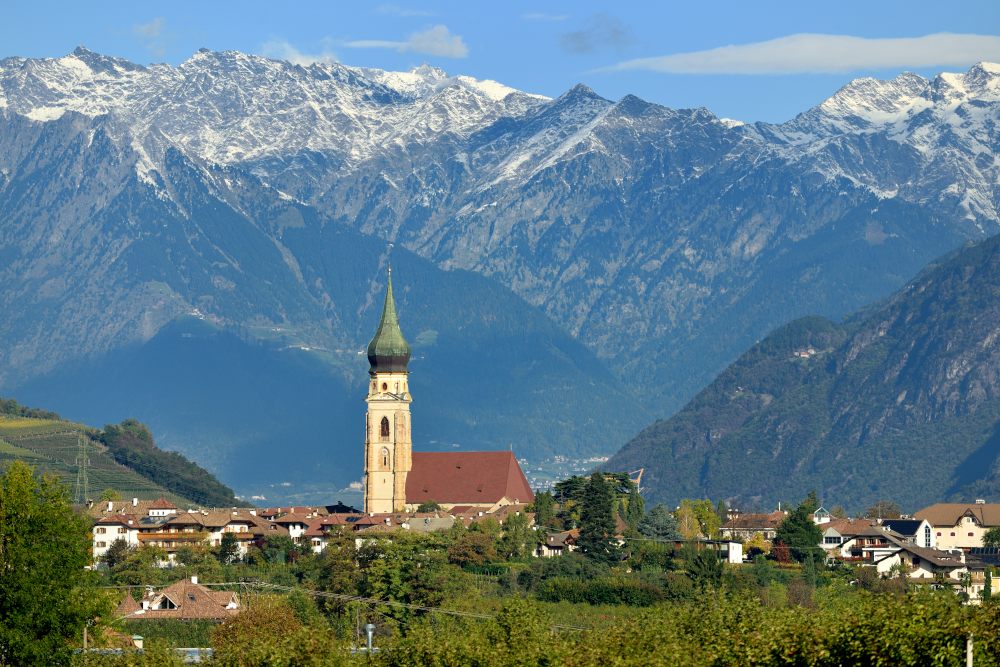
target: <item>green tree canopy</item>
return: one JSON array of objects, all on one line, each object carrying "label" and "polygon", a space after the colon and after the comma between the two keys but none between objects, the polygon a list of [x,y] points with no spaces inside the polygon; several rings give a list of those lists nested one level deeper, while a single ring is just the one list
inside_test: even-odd
[{"label": "green tree canopy", "polygon": [[983,536],[983,545],[987,547],[1000,547],[1000,526],[995,526],[986,531]]},{"label": "green tree canopy", "polygon": [[94,574],[84,569],[91,561],[92,538],[89,521],[72,511],[65,488],[52,477],[37,478],[26,464],[15,460],[0,478],[0,665],[47,665],[68,663],[73,644],[80,640],[85,624],[110,611],[111,599],[95,587]]},{"label": "green tree canopy", "polygon": [[808,497],[792,511],[776,529],[775,543],[780,543],[787,546],[792,557],[800,563],[818,556],[821,549],[822,532],[809,516],[815,507]]},{"label": "green tree canopy", "polygon": [[240,560],[240,552],[238,542],[235,534],[226,531],[222,536],[216,555],[220,563],[225,565],[235,563]]},{"label": "green tree canopy", "polygon": [[110,569],[114,568],[125,561],[131,555],[135,548],[127,543],[126,539],[120,538],[112,542],[107,551],[101,557],[101,561]]},{"label": "green tree canopy", "polygon": [[619,560],[619,551],[615,538],[615,530],[614,505],[615,501],[614,490],[606,481],[603,473],[594,472],[586,486],[581,507],[581,525],[578,546],[585,555],[600,562],[615,562]]},{"label": "green tree canopy", "polygon": [[419,504],[415,511],[422,513],[427,512],[432,512],[441,510],[440,504],[433,500],[429,500]]},{"label": "green tree canopy", "polygon": [[533,505],[533,509],[535,513],[535,521],[538,526],[554,528],[562,528],[556,521],[555,506],[555,500],[551,492],[547,491],[540,491],[535,494],[535,500]]},{"label": "green tree canopy", "polygon": [[639,533],[648,538],[662,540],[674,540],[680,537],[677,522],[672,513],[662,504],[656,504],[643,518],[638,525]]},{"label": "green tree canopy", "polygon": [[701,536],[713,540],[717,535],[722,523],[717,513],[716,508],[710,500],[682,499],[678,508],[674,513],[681,535],[686,539],[693,539]]}]

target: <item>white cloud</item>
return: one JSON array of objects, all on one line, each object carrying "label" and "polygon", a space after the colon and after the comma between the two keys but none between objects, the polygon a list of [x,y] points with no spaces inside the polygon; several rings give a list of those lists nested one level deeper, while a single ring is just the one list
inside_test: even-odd
[{"label": "white cloud", "polygon": [[162,17],[157,17],[147,23],[134,25],[132,28],[132,33],[143,45],[150,53],[156,56],[163,56],[166,50],[166,37],[164,33],[165,22]]},{"label": "white cloud", "polygon": [[643,70],[684,74],[751,74],[845,73],[850,71],[947,66],[967,66],[982,60],[1000,61],[1000,36],[988,35],[941,33],[909,38],[866,38],[844,35],[810,34],[802,33],[750,44],[732,45],[706,50],[630,60],[604,68],[599,71]]},{"label": "white cloud", "polygon": [[413,33],[404,41],[378,40],[358,40],[346,42],[345,46],[352,48],[380,48],[393,49],[397,51],[452,58],[465,58],[468,54],[468,48],[460,36],[452,34],[445,25],[437,25],[425,30]]},{"label": "white cloud", "polygon": [[265,56],[287,61],[297,65],[306,66],[317,63],[332,63],[338,61],[336,55],[324,47],[322,52],[313,54],[302,52],[290,43],[284,40],[270,40],[261,47],[261,53]]}]

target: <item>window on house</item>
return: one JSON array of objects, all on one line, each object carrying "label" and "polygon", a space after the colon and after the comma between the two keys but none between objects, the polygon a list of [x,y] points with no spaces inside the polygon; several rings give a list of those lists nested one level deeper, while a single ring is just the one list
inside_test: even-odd
[{"label": "window on house", "polygon": [[119,527],[118,530],[118,534],[125,534],[126,532],[126,528],[122,527]]},{"label": "window on house", "polygon": [[924,533],[924,537],[925,547],[931,547],[931,530],[929,526],[925,526]]},{"label": "window on house", "polygon": [[974,533],[973,532],[969,532],[968,535],[969,537],[973,537],[974,535]]},{"label": "window on house", "polygon": [[105,534],[106,532],[106,528],[103,527],[99,527],[94,531],[98,534]]},{"label": "window on house", "polygon": [[104,548],[106,545],[106,543],[102,541],[103,542],[98,542],[97,545],[98,548]]},{"label": "window on house", "polygon": [[389,432],[389,421],[387,417],[383,417],[381,421],[380,428],[380,436],[383,438],[388,438],[390,433]]},{"label": "window on house", "polygon": [[956,535],[955,532],[950,532],[950,536],[953,537]]}]

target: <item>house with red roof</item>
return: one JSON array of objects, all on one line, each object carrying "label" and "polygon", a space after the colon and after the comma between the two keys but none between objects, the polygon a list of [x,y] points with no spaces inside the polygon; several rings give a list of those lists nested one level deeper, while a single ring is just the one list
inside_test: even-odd
[{"label": "house with red roof", "polygon": [[151,619],[210,620],[221,621],[238,614],[240,610],[239,598],[234,591],[212,590],[198,583],[198,578],[194,576],[189,579],[183,579],[159,591],[150,591],[138,602],[127,594],[116,610],[116,616],[120,618],[139,619]]}]

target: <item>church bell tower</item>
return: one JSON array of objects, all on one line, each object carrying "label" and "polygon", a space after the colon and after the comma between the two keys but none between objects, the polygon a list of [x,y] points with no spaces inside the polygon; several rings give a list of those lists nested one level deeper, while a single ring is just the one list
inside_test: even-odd
[{"label": "church bell tower", "polygon": [[411,350],[400,329],[393,293],[390,267],[384,305],[379,326],[367,349],[370,366],[367,398],[365,463],[364,511],[369,514],[404,511],[406,503],[405,491],[407,473],[411,470],[412,449],[410,411],[411,396],[408,389],[408,364]]}]

